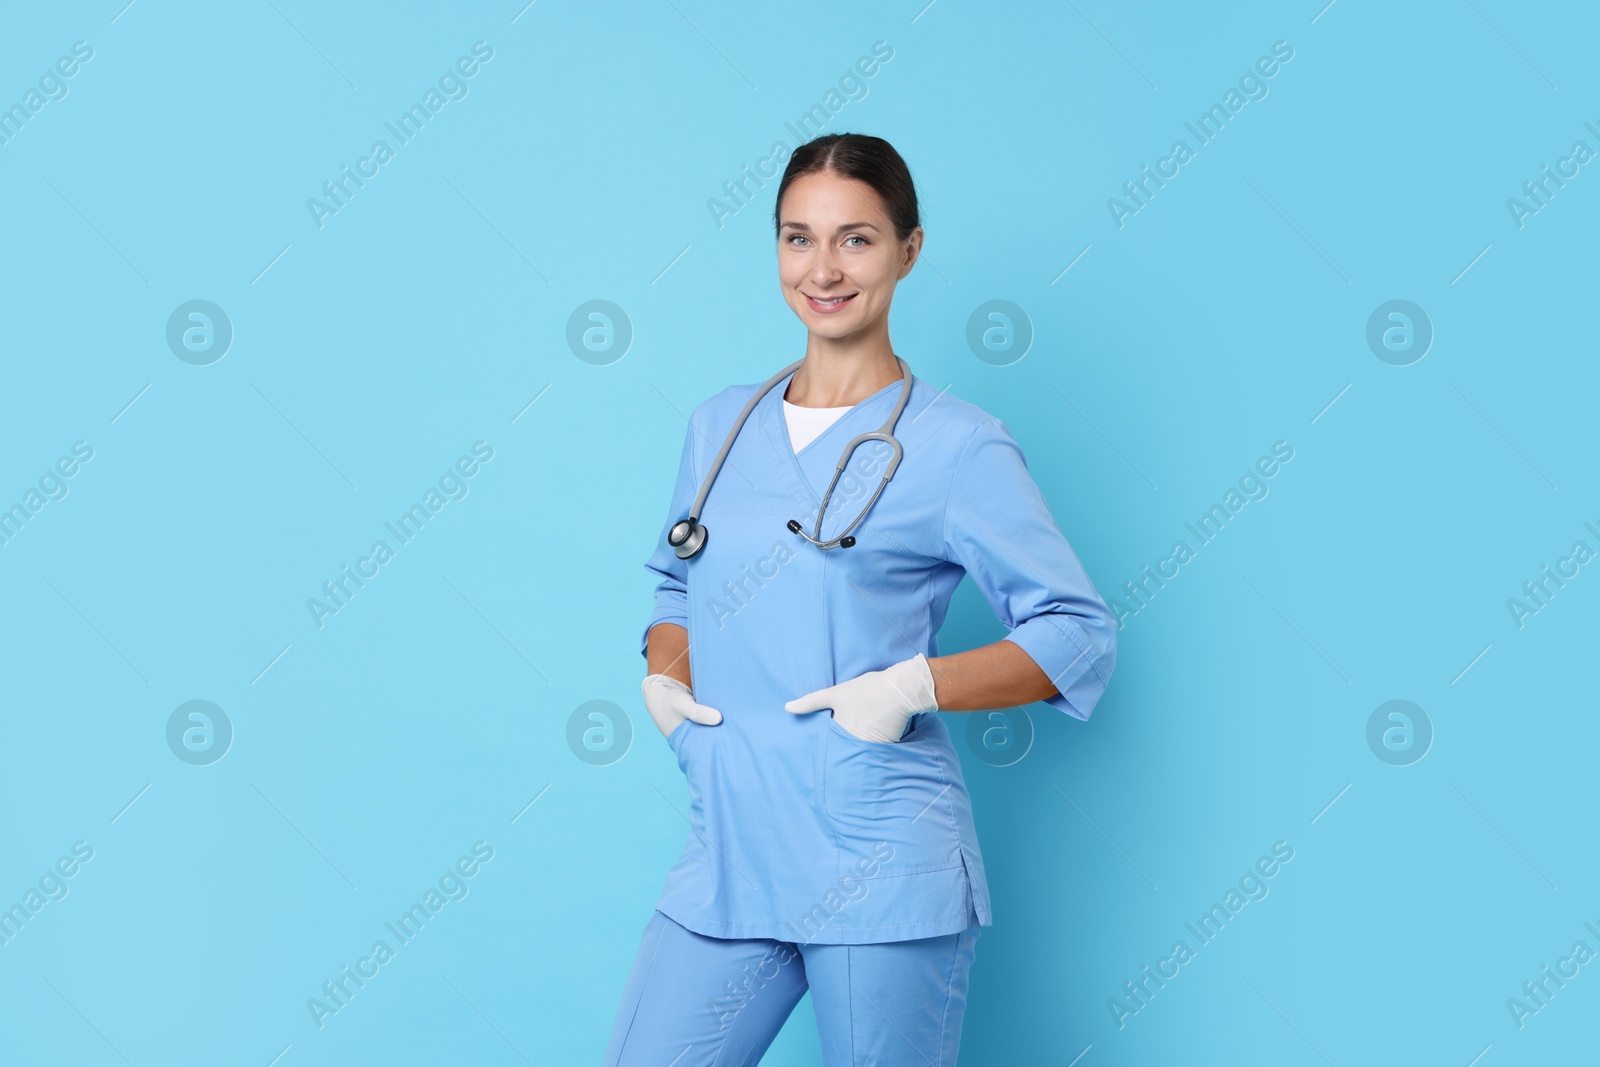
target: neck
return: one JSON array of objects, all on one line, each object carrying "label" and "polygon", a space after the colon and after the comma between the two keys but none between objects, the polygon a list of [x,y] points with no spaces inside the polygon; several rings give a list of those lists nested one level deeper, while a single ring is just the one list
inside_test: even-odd
[{"label": "neck", "polygon": [[867,343],[847,344],[813,335],[809,340],[804,361],[791,378],[784,397],[789,403],[804,407],[830,407],[853,406],[903,377],[886,334]]}]

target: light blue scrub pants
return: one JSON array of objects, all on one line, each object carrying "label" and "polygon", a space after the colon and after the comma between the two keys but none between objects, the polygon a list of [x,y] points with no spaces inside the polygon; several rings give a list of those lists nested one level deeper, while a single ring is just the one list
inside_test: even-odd
[{"label": "light blue scrub pants", "polygon": [[658,911],[649,920],[622,999],[604,1061],[605,1067],[746,1067],[757,1064],[808,987],[819,1031],[823,1067],[949,1067],[956,1062],[978,927],[945,936],[863,945],[799,944],[766,939],[722,939],[694,933]]}]

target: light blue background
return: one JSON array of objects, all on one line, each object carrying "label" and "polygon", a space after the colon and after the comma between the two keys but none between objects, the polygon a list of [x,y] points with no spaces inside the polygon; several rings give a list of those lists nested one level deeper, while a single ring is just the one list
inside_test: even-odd
[{"label": "light blue background", "polygon": [[[1519,1030],[1505,1003],[1600,922],[1594,817],[1596,566],[1587,566],[1519,630],[1505,603],[1600,521],[1594,442],[1595,163],[1519,229],[1505,203],[1600,123],[1592,14],[1573,2],[1527,10],[1501,0],[1393,5],[850,4],[810,10],[684,2],[317,6],[294,0],[218,5],[117,0],[8,9],[0,39],[0,104],[16,101],[79,39],[95,56],[0,151],[5,230],[0,505],[10,506],[80,439],[95,455],[0,552],[5,628],[0,906],[15,902],[78,840],[95,854],[0,952],[0,1033],[8,1062],[260,1065],[598,1063],[643,925],[684,837],[685,783],[637,695],[651,583],[642,565],[660,531],[689,410],[730,383],[758,381],[803,353],[804,332],[775,289],[771,183],[719,228],[706,202],[757,160],[879,40],[894,53],[827,127],[886,136],[909,161],[922,198],[927,254],[896,296],[893,341],[920,377],[1003,418],[1102,595],[1121,593],[1280,439],[1295,458],[1120,631],[1116,676],[1089,723],[1031,706],[1038,737],[1025,760],[995,769],[962,747],[997,913],[979,944],[963,1046],[965,1063],[1545,1064],[1594,1048],[1600,967],[1592,962]],[[321,1030],[305,1005],[479,839],[495,858]],[[480,439],[495,453],[448,506],[320,630],[305,605]],[[320,230],[305,204],[480,39],[495,57]],[[1106,1005],[1280,839],[1295,858],[1121,1030]],[[1105,205],[1279,41],[1295,56],[1120,230]],[[1437,331],[1424,359],[1393,367],[1366,346],[1367,317],[1391,298],[1419,303]],[[1367,717],[1387,699],[1414,700],[1436,730],[1421,762],[1391,767],[1367,748]],[[224,307],[236,336],[219,363],[192,367],[166,347],[167,317],[192,298]],[[167,717],[193,698],[221,705],[236,733],[219,763],[191,767],[166,746]],[[999,368],[967,348],[967,317],[991,298],[1022,306],[1036,335],[1024,359]],[[607,767],[581,762],[566,743],[568,717],[588,700],[614,701],[632,721],[632,748]],[[593,298],[620,304],[635,330],[630,350],[607,366],[579,360],[565,340],[569,315]],[[959,592],[940,644],[948,653],[1004,633],[969,583]],[[817,1038],[805,1000],[765,1062],[814,1063]]]}]

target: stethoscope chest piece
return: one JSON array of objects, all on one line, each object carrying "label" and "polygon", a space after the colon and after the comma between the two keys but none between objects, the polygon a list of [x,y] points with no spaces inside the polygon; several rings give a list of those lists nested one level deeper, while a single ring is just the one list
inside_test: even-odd
[{"label": "stethoscope chest piece", "polygon": [[695,555],[703,548],[707,538],[707,528],[692,518],[678,521],[669,531],[668,540],[678,558],[687,560]]}]

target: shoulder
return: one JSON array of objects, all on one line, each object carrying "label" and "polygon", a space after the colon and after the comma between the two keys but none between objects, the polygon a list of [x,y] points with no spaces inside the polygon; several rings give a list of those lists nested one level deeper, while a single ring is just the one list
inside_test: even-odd
[{"label": "shoulder", "polygon": [[693,422],[703,427],[721,424],[729,425],[764,382],[729,385],[696,406],[691,417]]},{"label": "shoulder", "polygon": [[950,488],[1004,493],[1034,480],[1025,451],[1002,418],[976,405],[917,381],[917,386],[926,388],[926,400],[919,400],[917,392],[902,419],[914,416],[915,439],[902,438],[909,453],[914,442],[933,465],[947,472]]},{"label": "shoulder", "polygon": [[977,405],[954,396],[947,390],[940,390],[923,379],[915,378],[911,397],[901,418],[907,420],[915,420],[919,428],[927,423],[927,430],[938,433],[942,437],[960,437],[964,440],[980,427],[998,419]]},{"label": "shoulder", "polygon": [[1016,447],[1009,430],[1001,419],[977,405],[940,390],[916,378],[911,399],[902,415],[901,425],[914,429],[915,436],[923,447],[930,447],[943,456],[952,466],[984,444],[999,443]]},{"label": "shoulder", "polygon": [[728,432],[745,406],[764,383],[756,382],[728,386],[695,406],[690,415],[686,429],[686,448],[691,456],[692,470],[696,477],[713,463]]}]

